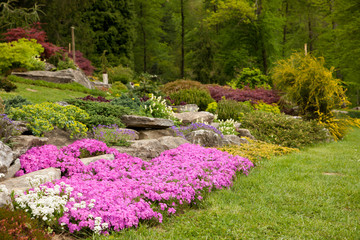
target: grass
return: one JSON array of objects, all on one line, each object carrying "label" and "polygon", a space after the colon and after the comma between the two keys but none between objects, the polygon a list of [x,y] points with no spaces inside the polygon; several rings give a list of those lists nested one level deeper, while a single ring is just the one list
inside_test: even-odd
[{"label": "grass", "polygon": [[33,85],[21,83],[16,82],[17,90],[8,93],[0,89],[0,97],[5,99],[16,96],[16,95],[20,95],[24,97],[33,103],[40,103],[48,101],[52,102],[65,100],[66,99],[84,97],[88,95],[87,93],[80,92],[68,90],[64,90]]},{"label": "grass", "polygon": [[166,218],[164,223],[151,227],[144,223],[136,229],[127,229],[102,239],[360,239],[360,144],[360,129],[355,129],[347,135],[343,141],[320,145],[305,149],[301,152],[273,158],[269,161],[265,161],[247,176],[239,175],[231,189],[216,191],[209,195],[198,209],[190,210],[176,217]]}]

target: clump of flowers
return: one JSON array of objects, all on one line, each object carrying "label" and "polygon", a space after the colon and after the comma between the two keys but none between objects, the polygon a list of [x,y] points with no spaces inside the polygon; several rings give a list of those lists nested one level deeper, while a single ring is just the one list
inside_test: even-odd
[{"label": "clump of flowers", "polygon": [[14,124],[12,120],[8,118],[6,114],[0,114],[0,142],[1,140],[4,144],[5,143],[9,142],[10,137],[15,136],[13,135],[18,135],[18,130],[16,126]]},{"label": "clump of flowers", "polygon": [[223,135],[235,135],[237,134],[236,127],[237,122],[233,119],[229,119],[225,120],[219,120],[219,128],[218,126],[219,131],[221,131]]},{"label": "clump of flowers", "polygon": [[28,126],[35,136],[42,136],[46,132],[52,131],[56,125],[58,128],[69,130],[71,133],[70,137],[79,136],[86,136],[87,129],[86,125],[82,123],[89,118],[89,114],[83,110],[75,106],[70,105],[68,106],[62,106],[58,104],[46,102],[46,103],[31,105],[26,105],[21,108],[12,108],[10,111],[9,117],[16,120],[22,120],[28,122]]},{"label": "clump of flowers", "polygon": [[130,144],[129,140],[135,140],[136,138],[136,134],[133,130],[129,129],[123,129],[119,128],[116,124],[108,126],[104,125],[97,125],[99,126],[93,128],[94,138],[100,141],[102,141],[108,145],[121,146],[129,146]]},{"label": "clump of flowers", "polygon": [[209,130],[214,132],[221,136],[222,139],[224,137],[223,134],[223,133],[213,126],[209,125],[205,123],[199,122],[195,122],[197,123],[191,123],[190,125],[186,126],[174,127],[176,126],[170,127],[175,131],[175,135],[183,138],[186,139],[186,135],[193,131],[200,130],[200,129]]},{"label": "clump of flowers", "polygon": [[156,118],[160,118],[171,119],[171,120],[175,119],[174,113],[171,107],[166,105],[166,99],[162,99],[162,97],[161,96],[157,97],[151,94],[151,98],[147,100],[144,104],[145,113],[149,114],[154,117]]}]

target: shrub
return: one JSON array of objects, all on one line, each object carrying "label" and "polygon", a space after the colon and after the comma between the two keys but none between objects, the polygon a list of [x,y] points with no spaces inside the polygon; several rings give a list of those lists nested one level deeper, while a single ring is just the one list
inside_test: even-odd
[{"label": "shrub", "polygon": [[193,88],[205,90],[207,90],[206,86],[197,81],[180,79],[172,82],[166,83],[161,89],[165,94],[169,95],[172,93],[177,92],[181,90]]},{"label": "shrub", "polygon": [[[81,69],[82,69],[87,76],[91,76],[93,73],[95,69],[95,67],[93,67],[91,61],[84,57],[82,52],[81,52],[77,50],[75,53],[76,61],[76,65]],[[72,52],[67,55],[74,60]]]},{"label": "shrub", "polygon": [[234,79],[229,83],[228,84],[233,88],[242,88],[246,86],[252,89],[257,88],[262,88],[271,89],[270,82],[270,80],[268,76],[262,74],[262,72],[257,68],[252,69],[248,68],[243,68],[241,72],[237,75],[235,79]]},{"label": "shrub", "polygon": [[171,99],[174,100],[176,105],[180,105],[182,103],[180,102],[185,102],[189,104],[194,104],[198,105],[198,106],[201,111],[205,111],[209,103],[212,103],[214,100],[210,95],[208,91],[203,89],[191,88],[189,89],[183,89],[176,92],[171,93],[170,96]]},{"label": "shrub", "polygon": [[358,110],[347,110],[348,114],[347,115],[352,118],[360,118],[360,111]]},{"label": "shrub", "polygon": [[127,107],[135,111],[135,112],[139,112],[140,111],[140,107],[143,105],[139,98],[136,96],[134,96],[132,97],[127,94],[122,94],[121,96],[114,99],[111,102],[112,105],[116,105],[120,106]]},{"label": "shrub", "polygon": [[39,70],[44,69],[45,63],[38,58],[43,51],[42,46],[35,41],[37,40],[18,39],[20,40],[7,43],[0,43],[0,74],[5,72],[10,69],[15,68],[19,68],[23,67],[29,70]]},{"label": "shrub", "polygon": [[4,77],[0,77],[0,89],[4,89],[6,92],[10,92],[15,90],[17,87],[16,85],[11,82],[6,78]]},{"label": "shrub", "polygon": [[274,103],[272,104],[267,104],[261,101],[253,105],[254,109],[259,111],[272,112],[270,113],[280,114],[280,109],[278,105]]},{"label": "shrub", "polygon": [[5,111],[5,106],[3,101],[1,97],[0,98],[0,114],[3,114]]},{"label": "shrub", "polygon": [[71,58],[69,58],[67,54],[64,54],[63,58],[58,60],[56,66],[58,71],[59,70],[67,69],[71,68],[72,69],[76,69],[76,66],[74,62]]},{"label": "shrub", "polygon": [[33,239],[42,240],[49,240],[53,238],[41,229],[41,227],[37,221],[30,218],[24,210],[12,210],[8,207],[0,207],[0,239],[7,240],[29,240]]},{"label": "shrub", "polygon": [[284,114],[277,114],[260,111],[254,111],[243,115],[241,127],[249,129],[254,137],[259,140],[287,147],[293,147],[297,148],[316,143],[328,140],[327,131],[315,121],[306,121],[287,116]]},{"label": "shrub", "polygon": [[175,122],[173,123],[178,122],[171,107],[166,105],[166,100],[161,97],[162,96],[157,97],[151,94],[151,98],[144,103],[144,107],[145,113],[154,117],[155,118],[159,118],[170,119],[174,121]]},{"label": "shrub", "polygon": [[112,96],[117,97],[122,95],[123,93],[128,92],[128,88],[121,82],[116,82],[111,84],[111,88],[109,89],[109,93],[110,92]]},{"label": "shrub", "polygon": [[303,53],[294,53],[289,59],[279,61],[272,71],[272,76],[275,86],[286,93],[285,98],[295,103],[299,108],[300,114],[309,119],[318,119],[320,114],[330,114],[331,110],[336,107],[346,103],[345,92],[342,86],[341,80],[337,79],[333,77],[334,68],[328,69],[324,66],[325,62],[323,58],[317,58],[309,54],[305,56]]},{"label": "shrub", "polygon": [[25,105],[31,105],[32,103],[25,98],[19,95],[15,96],[11,98],[9,98],[5,100],[4,99],[5,109],[5,113],[7,113],[8,114],[11,108],[20,108]]},{"label": "shrub", "polygon": [[85,101],[89,101],[102,102],[110,102],[110,100],[108,100],[105,98],[101,96],[96,97],[89,95],[87,96],[82,98],[78,98]]},{"label": "shrub", "polygon": [[126,84],[134,80],[134,73],[131,68],[122,66],[123,65],[119,65],[119,66],[108,69],[109,83],[113,83],[120,82],[124,84]]},{"label": "shrub", "polygon": [[216,112],[219,120],[222,120],[233,119],[237,121],[241,119],[245,113],[251,112],[253,110],[251,105],[250,102],[237,102],[233,100],[230,100],[224,99],[220,101],[219,101],[217,105],[217,110]]},{"label": "shrub", "polygon": [[101,141],[105,143],[109,146],[128,146],[130,145],[129,140],[135,140],[136,136],[135,132],[133,130],[127,129],[121,129],[116,125],[106,126],[100,125],[98,126],[93,128],[94,138],[95,139]]},{"label": "shrub", "polygon": [[217,106],[217,102],[211,102],[213,103],[209,103],[205,111],[215,114],[216,114],[218,105]]},{"label": "shrub", "polygon": [[124,127],[124,125],[120,119],[123,115],[131,114],[133,112],[129,108],[125,107],[102,102],[85,101],[78,99],[70,99],[72,100],[67,100],[67,102],[78,107],[82,109],[88,113],[90,117],[84,122],[90,130],[91,129],[96,126],[101,125],[111,125],[115,124],[120,127]]},{"label": "shrub", "polygon": [[226,120],[220,120],[219,123],[219,128],[218,126],[219,131],[221,131],[223,135],[237,135],[236,127],[236,123],[238,123],[233,119],[228,119]]},{"label": "shrub", "polygon": [[262,101],[268,104],[276,103],[280,100],[280,96],[279,96],[277,91],[273,89],[271,90],[262,88],[258,88],[252,89],[245,87],[242,89],[237,89],[235,90],[229,87],[225,87],[213,85],[208,85],[208,88],[210,92],[212,98],[216,100],[217,102],[221,100],[223,97],[240,102],[248,101],[255,102]]},{"label": "shrub", "polygon": [[87,128],[83,123],[89,118],[89,114],[77,107],[69,105],[64,107],[58,104],[52,103],[41,103],[43,104],[26,105],[21,108],[11,108],[10,111],[9,117],[16,120],[20,120],[27,121],[29,129],[37,136],[42,136],[44,132],[49,132],[53,130],[55,125],[61,129],[69,130],[71,134],[70,137],[77,136],[86,136]]},{"label": "shrub", "polygon": [[225,151],[235,156],[237,155],[248,159],[255,165],[260,164],[264,160],[269,159],[273,156],[278,156],[291,153],[300,151],[298,149],[294,148],[283,147],[275,144],[268,143],[261,141],[248,139],[249,144],[243,144],[240,146],[235,145],[222,147],[217,148],[218,150]]}]

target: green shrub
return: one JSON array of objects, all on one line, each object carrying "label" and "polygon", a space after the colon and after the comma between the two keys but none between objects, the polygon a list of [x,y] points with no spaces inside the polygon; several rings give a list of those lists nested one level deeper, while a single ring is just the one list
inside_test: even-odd
[{"label": "green shrub", "polygon": [[123,65],[119,65],[119,66],[112,68],[108,69],[108,71],[109,83],[122,82],[120,83],[126,84],[129,82],[133,81],[134,77],[134,73],[131,68],[122,66]]},{"label": "green shrub", "polygon": [[121,82],[116,82],[112,84],[111,83],[111,88],[109,89],[109,93],[110,92],[112,96],[117,97],[122,96],[124,93],[129,91],[127,87]]},{"label": "green shrub", "polygon": [[144,103],[144,107],[145,113],[154,117],[155,118],[159,118],[170,119],[176,122],[177,120],[171,107],[167,106],[166,102],[167,101],[160,96],[158,97],[152,95],[150,99]]},{"label": "green shrub", "polygon": [[136,96],[134,96],[132,97],[127,94],[122,94],[121,96],[116,98],[112,100],[110,104],[113,105],[121,106],[126,107],[135,111],[136,112],[140,111],[140,107],[143,105],[139,98]]},{"label": "green shrub", "polygon": [[115,124],[120,127],[124,127],[124,125],[120,119],[123,115],[132,114],[133,112],[132,110],[126,107],[121,106],[117,105],[112,105],[108,103],[103,102],[85,101],[77,99],[70,99],[72,100],[67,100],[67,102],[82,109],[86,111],[90,116],[84,123],[86,124],[88,128],[92,128],[101,125],[111,125]]},{"label": "green shrub", "polygon": [[0,114],[6,113],[5,112],[5,106],[3,101],[1,97],[0,98]]},{"label": "green shrub", "polygon": [[316,143],[328,140],[328,134],[324,127],[320,125],[315,121],[307,121],[290,117],[284,114],[277,114],[260,111],[254,111],[244,115],[242,119],[242,127],[250,130],[250,131],[255,138],[259,140],[287,147],[293,147],[297,148]]},{"label": "green shrub", "polygon": [[0,90],[2,89],[6,91],[6,92],[10,92],[15,90],[17,87],[16,85],[11,82],[5,77],[0,77]]},{"label": "green shrub", "polygon": [[278,105],[274,103],[275,104],[268,104],[261,101],[253,105],[254,109],[259,111],[272,112],[270,113],[280,114],[280,109]]},{"label": "green shrub", "polygon": [[216,114],[218,105],[217,106],[217,102],[211,102],[213,103],[209,103],[205,111],[215,114]]},{"label": "green shrub", "polygon": [[347,110],[348,114],[347,115],[352,118],[360,118],[360,111],[358,110]]},{"label": "green shrub", "polygon": [[59,59],[59,60],[56,66],[57,66],[57,70],[70,69],[68,68],[75,69],[76,69],[76,66],[73,60],[66,55],[63,59]]},{"label": "green shrub", "polygon": [[244,115],[244,113],[247,113],[252,111],[253,109],[250,102],[238,102],[234,100],[228,100],[224,99],[220,101],[219,101],[217,105],[217,111],[218,119],[221,120],[233,119],[237,121],[241,119]]},{"label": "green shrub", "polygon": [[37,40],[18,39],[20,40],[7,43],[0,43],[0,74],[5,72],[10,69],[15,68],[23,67],[29,70],[39,70],[44,69],[45,63],[38,58],[44,50],[42,46],[35,41]]},{"label": "green shrub", "polygon": [[8,114],[11,108],[20,108],[25,105],[31,105],[32,103],[25,98],[19,95],[17,95],[11,98],[7,98],[9,99],[4,100],[5,108],[5,113],[7,113]]},{"label": "green shrub", "polygon": [[192,88],[188,89],[183,89],[176,92],[171,93],[170,96],[171,99],[174,100],[175,104],[178,105],[182,103],[183,102],[185,102],[189,104],[194,104],[198,105],[198,106],[201,111],[205,111],[209,103],[215,102],[214,101],[214,100],[211,96],[208,90],[199,89],[195,88]]},{"label": "green shrub", "polygon": [[238,134],[236,130],[236,124],[237,122],[233,119],[228,119],[226,120],[221,120],[219,121],[219,125],[218,130],[222,132],[223,135],[236,135]]},{"label": "green shrub", "polygon": [[42,136],[45,132],[49,132],[53,130],[55,125],[56,126],[61,129],[69,130],[71,134],[70,137],[77,136],[86,136],[87,128],[83,123],[89,118],[89,114],[77,107],[73,106],[62,106],[58,104],[45,102],[47,103],[31,105],[25,105],[21,108],[11,108],[10,110],[9,117],[15,120],[22,120],[28,122],[28,126],[35,136]]},{"label": "green shrub", "polygon": [[238,74],[236,78],[231,81],[228,85],[235,89],[238,88],[243,88],[246,86],[250,87],[252,89],[259,87],[257,88],[262,88],[271,89],[269,77],[265,75],[257,68],[252,69],[248,68],[243,68],[243,70]]},{"label": "green shrub", "polygon": [[21,210],[12,210],[7,207],[0,207],[0,239],[7,240],[19,240],[17,239],[28,240],[32,239],[41,240],[49,240],[53,238],[44,231],[36,220],[30,218],[25,211]]},{"label": "green shrub", "polygon": [[166,83],[161,89],[165,94],[169,95],[172,93],[177,92],[181,90],[194,88],[198,89],[207,90],[207,87],[201,83],[197,81],[180,79],[172,82]]},{"label": "green shrub", "polygon": [[135,140],[136,138],[136,134],[133,130],[127,129],[119,129],[117,125],[105,126],[101,125],[93,128],[94,138],[100,141],[105,142],[107,146],[129,146],[131,145],[130,140]]},{"label": "green shrub", "polygon": [[341,80],[333,77],[334,67],[328,69],[324,66],[325,62],[323,58],[317,58],[309,54],[305,56],[303,53],[294,53],[289,59],[279,61],[272,71],[272,79],[277,88],[285,93],[284,97],[293,102],[299,107],[300,114],[309,119],[319,119],[320,115],[323,114],[327,115],[331,113],[331,110],[346,103],[345,92],[341,84],[342,84]]}]

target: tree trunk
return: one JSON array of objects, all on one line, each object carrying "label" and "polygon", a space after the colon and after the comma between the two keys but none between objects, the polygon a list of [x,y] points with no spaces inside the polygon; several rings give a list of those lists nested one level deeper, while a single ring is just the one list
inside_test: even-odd
[{"label": "tree trunk", "polygon": [[313,37],[312,24],[310,16],[308,18],[308,29],[309,45],[308,43],[309,48],[309,52],[312,52],[313,50]]},{"label": "tree trunk", "polygon": [[[143,25],[141,25],[141,28],[143,40],[143,71],[144,73],[147,72],[147,54],[146,37],[146,33]],[[144,4],[140,3],[140,14],[141,18],[145,17],[143,15],[143,5]]]},{"label": "tree trunk", "polygon": [[180,68],[181,76],[182,80],[184,77],[184,67],[185,63],[184,42],[184,38],[185,34],[184,23],[185,18],[184,15],[184,0],[181,0],[181,70]]},{"label": "tree trunk", "polygon": [[285,2],[285,15],[284,13],[285,19],[285,24],[283,28],[283,41],[282,45],[283,44],[282,56],[284,59],[285,55],[285,51],[287,38],[287,23],[288,11],[289,5],[287,0]]}]

